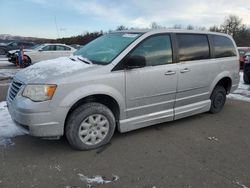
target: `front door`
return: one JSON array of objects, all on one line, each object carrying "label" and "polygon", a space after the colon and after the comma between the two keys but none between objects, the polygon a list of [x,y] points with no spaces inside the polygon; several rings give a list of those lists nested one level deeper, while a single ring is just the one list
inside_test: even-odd
[{"label": "front door", "polygon": [[132,69],[132,70],[125,70],[126,88],[126,103],[127,107],[126,112],[127,118],[130,123],[134,124],[136,128],[164,121],[173,120],[173,108],[175,99],[177,83],[177,75],[178,69],[177,64],[173,64],[171,40],[170,35],[166,34],[152,36],[146,39],[137,46],[132,52],[129,56],[144,56],[146,60],[146,67]]}]

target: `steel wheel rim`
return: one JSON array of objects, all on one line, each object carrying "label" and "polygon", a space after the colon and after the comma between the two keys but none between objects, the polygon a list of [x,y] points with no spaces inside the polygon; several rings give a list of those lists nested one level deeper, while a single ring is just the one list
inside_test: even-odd
[{"label": "steel wheel rim", "polygon": [[224,102],[224,98],[223,94],[219,93],[215,98],[214,102],[214,106],[217,108],[221,107],[222,106]]},{"label": "steel wheel rim", "polygon": [[81,122],[83,123],[80,124],[78,133],[79,137],[84,144],[92,146],[93,145],[95,145],[99,143],[105,139],[109,131],[109,122],[107,118],[104,115],[100,114],[93,114],[95,115],[90,115]]}]

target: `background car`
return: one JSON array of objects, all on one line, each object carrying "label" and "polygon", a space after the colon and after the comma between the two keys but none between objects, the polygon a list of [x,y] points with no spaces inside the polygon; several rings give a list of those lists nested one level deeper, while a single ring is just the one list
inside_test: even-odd
[{"label": "background car", "polygon": [[250,84],[250,52],[249,52],[245,54],[244,59],[245,63],[244,63],[243,78],[243,79],[246,84]]},{"label": "background car", "polygon": [[244,68],[244,64],[245,62],[244,57],[247,52],[250,52],[250,47],[239,47],[237,48],[240,56],[240,61],[239,59],[240,63],[240,69],[243,69]]},{"label": "background car", "polygon": [[83,45],[75,44],[71,44],[70,46],[78,50],[79,49],[82,47],[83,47]]},{"label": "background car", "polygon": [[18,41],[15,41],[8,43],[0,46],[0,55],[7,55],[8,51],[13,50],[17,50],[21,48],[22,47],[28,49],[29,49],[36,45],[36,43],[32,42]]},{"label": "background car", "polygon": [[[70,46],[63,44],[42,44],[33,49],[24,49],[24,56],[27,60],[27,64],[29,65],[33,63],[36,63],[40,61],[57,58],[60,57],[69,56],[73,54],[76,50],[76,49]],[[11,56],[9,59],[9,61],[14,63],[16,62],[16,58],[18,58],[18,55],[16,50],[12,50],[14,51],[9,51],[9,54],[11,54]]]}]

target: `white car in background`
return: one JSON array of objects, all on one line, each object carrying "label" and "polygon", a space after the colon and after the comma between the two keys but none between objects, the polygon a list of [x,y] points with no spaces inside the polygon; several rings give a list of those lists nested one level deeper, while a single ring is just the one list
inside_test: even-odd
[{"label": "white car in background", "polygon": [[[47,44],[42,44],[33,49],[25,49],[23,50],[24,54],[30,62],[28,63],[31,64],[36,63],[40,61],[58,58],[59,57],[63,57],[72,55],[76,50],[76,49],[70,46],[64,44],[54,43],[45,43]],[[17,50],[13,50],[8,52],[10,53],[8,54],[16,54],[17,56]]]}]

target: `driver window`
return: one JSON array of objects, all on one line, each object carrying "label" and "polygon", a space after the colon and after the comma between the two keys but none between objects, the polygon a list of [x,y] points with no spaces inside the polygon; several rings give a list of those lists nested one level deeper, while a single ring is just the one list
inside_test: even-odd
[{"label": "driver window", "polygon": [[14,42],[10,44],[10,46],[15,47],[18,45],[16,44],[18,43]]},{"label": "driver window", "polygon": [[43,46],[42,51],[54,51],[55,49],[54,50],[55,46],[53,45],[48,45],[44,47]]},{"label": "driver window", "polygon": [[172,50],[170,36],[168,35],[158,35],[149,38],[144,41],[134,50],[130,56],[144,56],[146,60],[146,66],[151,66],[162,65],[172,63]]}]

